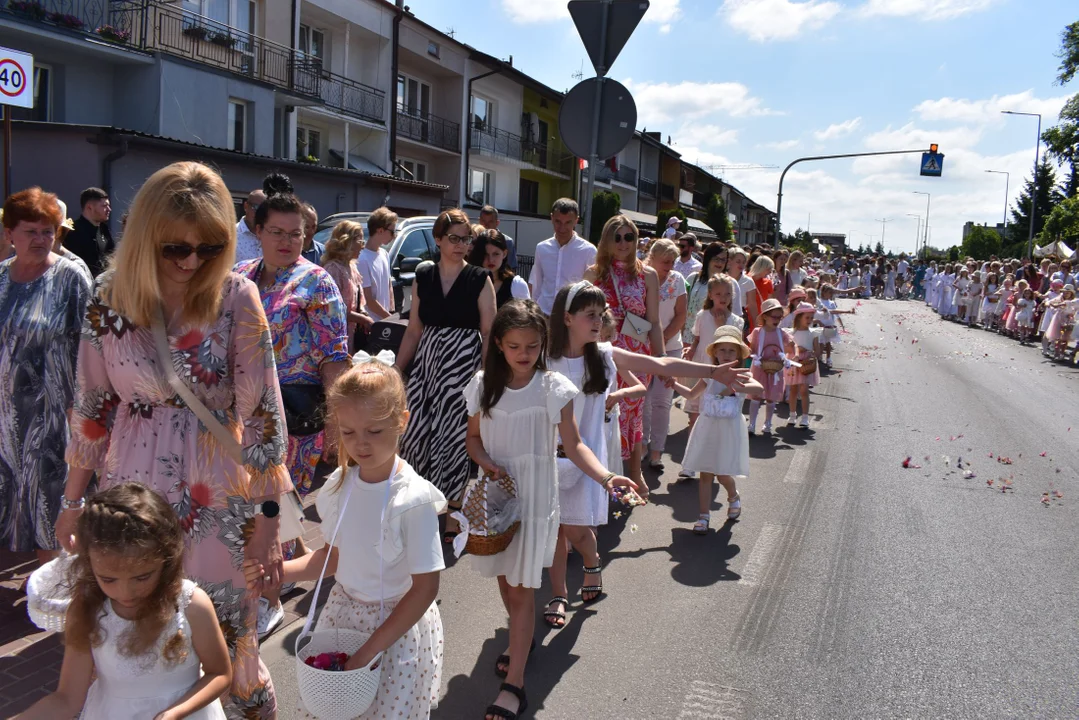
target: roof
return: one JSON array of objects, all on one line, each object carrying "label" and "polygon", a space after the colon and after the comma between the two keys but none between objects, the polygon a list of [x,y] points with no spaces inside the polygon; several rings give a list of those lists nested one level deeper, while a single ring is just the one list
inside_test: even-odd
[{"label": "roof", "polygon": [[517,69],[511,64],[467,45],[463,46],[470,51],[471,59],[495,66],[500,72],[516,80],[522,84],[529,87],[540,94],[559,101],[563,99],[565,94],[555,90]]},{"label": "roof", "polygon": [[[620,213],[630,219],[637,225],[652,229],[658,229],[658,220],[657,216],[630,210],[621,210]],[[686,223],[690,230],[699,235],[705,235],[716,237],[715,231],[710,227],[704,223],[694,218],[686,217]]]},{"label": "roof", "polygon": [[111,126],[29,121],[15,121],[20,125],[49,130],[71,130],[97,135],[99,142],[113,142],[126,139],[149,145],[167,145],[182,148],[196,148],[200,154],[212,156],[240,159],[278,166],[301,168],[308,171],[337,175],[355,179],[359,177],[422,191],[433,191],[446,192],[450,186],[410,180],[372,171],[349,170],[318,165],[258,154],[213,147],[144,132]]}]

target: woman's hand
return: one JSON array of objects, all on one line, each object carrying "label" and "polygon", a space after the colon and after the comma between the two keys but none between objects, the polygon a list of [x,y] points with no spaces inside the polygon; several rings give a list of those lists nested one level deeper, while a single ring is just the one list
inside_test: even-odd
[{"label": "woman's hand", "polygon": [[175,713],[171,710],[165,710],[155,716],[153,720],[181,720],[181,716]]},{"label": "woman's hand", "polygon": [[252,592],[260,592],[270,589],[265,568],[265,567],[258,559],[252,558],[244,560],[243,569],[247,589]]},{"label": "woman's hand", "polygon": [[266,587],[275,587],[281,584],[283,573],[283,558],[280,545],[279,531],[280,521],[279,517],[268,518],[260,513],[254,517],[254,530],[245,548],[245,561],[249,559],[257,561],[263,567],[263,576],[257,590],[261,593]]},{"label": "woman's hand", "polygon": [[496,464],[492,464],[483,468],[486,474],[493,479],[500,479],[509,477],[508,471]]},{"label": "woman's hand", "polygon": [[741,362],[736,361],[722,364],[716,366],[711,375],[711,379],[722,384],[733,387],[737,387],[750,379],[750,370],[741,367]]},{"label": "woman's hand", "polygon": [[370,331],[373,326],[375,322],[374,318],[369,315],[365,313],[361,313],[359,318],[357,320],[357,324],[361,327],[366,331]]},{"label": "woman's hand", "polygon": [[55,529],[56,537],[62,548],[70,553],[76,552],[74,535],[78,520],[83,511],[81,508],[62,511],[56,522]]},{"label": "woman's hand", "polygon": [[345,670],[354,670],[369,667],[374,659],[379,653],[370,647],[370,643],[365,643],[355,654],[350,657],[345,666]]},{"label": "woman's hand", "polygon": [[627,477],[621,476],[612,476],[603,485],[609,495],[615,487],[623,487],[628,488],[635,492],[639,491],[639,486]]}]

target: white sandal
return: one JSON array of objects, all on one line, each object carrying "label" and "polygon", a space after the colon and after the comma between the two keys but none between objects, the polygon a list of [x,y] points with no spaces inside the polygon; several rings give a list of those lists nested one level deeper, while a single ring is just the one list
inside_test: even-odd
[{"label": "white sandal", "polygon": [[707,534],[709,527],[710,517],[710,513],[701,513],[692,530],[694,534],[703,535]]},{"label": "white sandal", "polygon": [[741,510],[740,494],[737,494],[733,500],[728,500],[728,519],[733,520],[737,520],[741,514],[742,508]]}]

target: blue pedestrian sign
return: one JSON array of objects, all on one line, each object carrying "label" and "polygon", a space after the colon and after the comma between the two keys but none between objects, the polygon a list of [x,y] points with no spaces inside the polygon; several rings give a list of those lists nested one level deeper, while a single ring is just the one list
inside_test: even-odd
[{"label": "blue pedestrian sign", "polygon": [[940,177],[942,174],[942,170],[944,155],[940,153],[932,152],[922,153],[921,170],[919,174],[923,176]]}]

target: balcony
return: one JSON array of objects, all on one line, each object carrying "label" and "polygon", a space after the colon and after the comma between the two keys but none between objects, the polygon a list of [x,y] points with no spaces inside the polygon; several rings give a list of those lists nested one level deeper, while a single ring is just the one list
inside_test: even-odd
[{"label": "balcony", "polygon": [[529,164],[536,168],[567,177],[572,175],[573,156],[566,152],[561,142],[557,140],[551,140],[546,143],[542,143],[499,129],[475,125],[470,128],[470,148],[481,153]]},{"label": "balcony", "polygon": [[20,20],[52,27],[63,33],[91,36],[114,44],[121,47],[131,47],[137,40],[136,35],[141,32],[141,26],[136,17],[122,12],[123,3],[94,0],[11,0],[0,7],[0,16],[14,17]]},{"label": "balcony", "polygon": [[601,182],[607,184],[609,184],[615,176],[615,172],[608,166],[604,164],[601,164],[596,166],[595,178],[596,182]]},{"label": "balcony", "polygon": [[642,195],[650,197],[656,197],[657,187],[656,179],[646,178],[642,176],[639,183],[639,191]]},{"label": "balcony", "polygon": [[406,138],[452,152],[460,152],[460,124],[429,113],[425,114],[406,108],[399,107],[397,111],[397,136]]},{"label": "balcony", "polygon": [[619,166],[615,172],[613,179],[624,184],[636,187],[637,185],[637,169],[626,166]]},{"label": "balcony", "polygon": [[307,95],[317,97],[328,107],[356,118],[380,124],[384,124],[385,92],[323,69],[320,60],[304,57],[302,53],[297,53],[298,57],[295,64],[297,71],[295,75],[297,90]]},{"label": "balcony", "polygon": [[674,186],[666,183],[660,183],[660,199],[668,201],[675,201],[675,190]]}]

